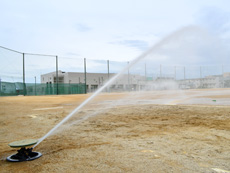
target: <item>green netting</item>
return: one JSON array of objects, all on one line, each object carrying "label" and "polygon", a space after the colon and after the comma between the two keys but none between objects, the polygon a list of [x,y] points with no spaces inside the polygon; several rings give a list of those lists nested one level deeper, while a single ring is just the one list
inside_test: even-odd
[{"label": "green netting", "polygon": [[44,84],[26,83],[24,87],[23,84],[23,83],[18,82],[14,83],[8,82],[0,82],[0,96],[7,96],[26,95],[53,95],[72,94],[81,94],[85,93],[85,85],[83,84],[66,84],[62,83],[56,84],[48,83]]}]

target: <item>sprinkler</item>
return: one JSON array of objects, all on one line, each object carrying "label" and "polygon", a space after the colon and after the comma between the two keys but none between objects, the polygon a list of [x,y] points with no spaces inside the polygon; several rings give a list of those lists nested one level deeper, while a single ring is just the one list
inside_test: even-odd
[{"label": "sprinkler", "polygon": [[37,143],[38,141],[39,140],[31,139],[25,139],[27,140],[16,141],[9,144],[8,145],[12,148],[22,148],[16,151],[19,153],[17,153],[7,157],[7,161],[14,162],[30,161],[38,158],[42,156],[43,155],[39,152],[33,152],[33,147],[29,148],[25,148],[28,147],[29,147]]}]

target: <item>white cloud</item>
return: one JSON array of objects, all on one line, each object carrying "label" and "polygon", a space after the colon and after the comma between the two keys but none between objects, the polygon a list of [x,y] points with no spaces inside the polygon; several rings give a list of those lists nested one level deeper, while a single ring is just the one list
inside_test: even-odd
[{"label": "white cloud", "polygon": [[225,33],[225,32],[229,32],[230,28],[230,11],[223,11],[222,9],[215,7],[204,7],[206,8],[202,8],[200,12],[197,14],[199,14],[197,17],[198,24],[206,28],[211,31],[211,32],[215,34],[219,34],[221,35]]},{"label": "white cloud", "polygon": [[[187,62],[194,63],[217,63],[228,62],[225,58],[229,53],[230,22],[229,18],[230,8],[230,1],[226,0],[205,0],[201,1],[197,0],[192,1],[188,0],[165,0],[161,1],[155,0],[140,0],[112,1],[100,0],[96,1],[88,0],[80,1],[68,0],[64,1],[58,0],[52,0],[48,1],[40,0],[30,1],[24,0],[15,2],[3,0],[0,7],[0,45],[24,52],[40,53],[45,54],[52,54],[64,57],[71,57],[93,59],[99,59],[128,62],[138,56],[150,47],[172,32],[190,24],[197,24],[207,28],[215,35],[220,36],[217,40],[214,35],[212,40],[204,42],[198,46],[198,41],[188,42],[174,40],[169,43],[165,44],[157,56],[158,62],[163,61],[168,64],[173,63]],[[38,67],[42,68],[42,61]],[[0,61],[6,60],[0,57]],[[222,56],[222,62],[219,61]],[[193,56],[190,54],[197,54]],[[186,59],[188,61],[181,61]]]}]

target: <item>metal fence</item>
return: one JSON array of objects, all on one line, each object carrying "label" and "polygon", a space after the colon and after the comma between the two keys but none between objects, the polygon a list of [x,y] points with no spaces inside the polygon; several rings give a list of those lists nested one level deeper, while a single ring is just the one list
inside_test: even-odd
[{"label": "metal fence", "polygon": [[30,96],[35,95],[52,95],[63,94],[61,95],[68,94],[80,94],[85,93],[85,85],[83,84],[67,84],[59,83],[57,88],[57,84],[52,84],[48,83],[44,84],[38,83],[40,84],[34,83],[26,83],[24,84],[20,82],[14,82],[16,83],[8,82],[1,82],[0,87],[1,88],[0,92],[0,96],[7,96],[26,95]]},{"label": "metal fence", "polygon": [[[75,57],[63,57],[55,55],[49,55],[29,53],[25,53],[0,46],[0,96],[13,95],[32,95],[73,94],[86,93],[93,90],[89,90],[87,83],[89,81],[87,78],[87,74],[92,73],[98,73],[107,74],[107,81],[113,75],[119,72],[127,66],[130,62],[124,62],[104,60],[97,60]],[[221,79],[218,81],[223,83],[223,85],[214,85],[220,87],[228,87],[230,75],[226,74],[230,71],[230,65],[226,64],[220,65],[183,65],[161,64],[154,63],[154,61],[143,60],[134,65],[125,72],[126,77],[122,79],[124,85],[130,85],[123,88],[143,88],[143,85],[150,81],[171,80],[177,81],[178,83],[183,82],[183,85],[187,85],[186,81],[194,79],[197,79],[201,81],[209,76],[220,76],[224,77],[225,73],[225,79]],[[66,72],[77,72],[84,73],[84,79],[79,79],[79,81],[74,83],[70,81],[62,83],[64,82],[59,81],[59,71]],[[50,84],[49,82],[42,83],[41,75],[46,74],[54,72],[56,81]],[[121,83],[115,81],[115,84],[110,87],[112,88],[119,88],[123,87]],[[104,83],[102,78],[97,80],[98,84],[98,87]],[[203,88],[208,86],[208,84],[202,84]]]}]

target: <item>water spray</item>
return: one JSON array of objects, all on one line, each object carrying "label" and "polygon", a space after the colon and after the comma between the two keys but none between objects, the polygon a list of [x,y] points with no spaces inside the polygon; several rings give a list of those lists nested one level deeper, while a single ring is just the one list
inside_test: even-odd
[{"label": "water spray", "polygon": [[[21,155],[23,155],[23,158],[25,154],[30,159],[23,159],[19,161],[33,160],[41,156],[41,154],[40,153],[34,154],[36,152],[32,152],[32,149],[33,149],[38,145],[45,139],[49,136],[64,123],[68,120],[77,112],[94,98],[105,89],[110,85],[118,78],[123,74],[130,68],[136,64],[138,62],[150,54],[154,53],[154,51],[155,51],[169,41],[174,38],[176,38],[182,34],[183,34],[189,31],[193,31],[198,29],[198,28],[193,26],[189,26],[179,30],[173,33],[167,37],[163,39],[148,50],[139,56],[137,57],[126,66],[121,72],[117,74],[112,78],[104,85],[95,92],[88,98],[84,101],[69,114],[60,122],[55,126],[46,134],[44,136],[34,143],[32,144],[35,144],[33,148],[29,149],[30,150],[23,149],[18,153],[25,153]],[[87,115],[83,117],[78,121],[80,122],[85,120],[92,116],[93,115]],[[23,148],[26,146],[24,145],[17,145],[15,146],[19,146]],[[13,156],[9,156],[9,158],[15,157]],[[27,145],[31,144],[29,143],[27,142]]]}]

